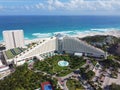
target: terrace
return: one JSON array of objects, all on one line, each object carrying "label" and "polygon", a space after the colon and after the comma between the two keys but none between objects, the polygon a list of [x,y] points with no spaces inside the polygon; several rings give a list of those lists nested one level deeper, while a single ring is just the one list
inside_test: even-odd
[{"label": "terrace", "polygon": [[11,59],[15,57],[17,55],[23,52],[24,50],[25,52],[25,48],[15,48],[13,49],[12,49],[5,51],[5,53],[7,57],[7,59]]}]

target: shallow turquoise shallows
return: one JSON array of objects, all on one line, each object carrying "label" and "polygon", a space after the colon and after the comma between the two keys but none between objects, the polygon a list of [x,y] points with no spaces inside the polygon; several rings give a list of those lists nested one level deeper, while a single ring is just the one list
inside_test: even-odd
[{"label": "shallow turquoise shallows", "polygon": [[66,61],[59,61],[58,64],[60,66],[65,67],[63,66],[68,66],[70,64]]}]

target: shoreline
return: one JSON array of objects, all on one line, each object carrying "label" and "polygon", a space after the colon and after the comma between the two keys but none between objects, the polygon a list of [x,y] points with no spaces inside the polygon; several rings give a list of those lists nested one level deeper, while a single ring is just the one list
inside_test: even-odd
[{"label": "shoreline", "polygon": [[114,36],[118,38],[120,38],[120,30],[109,30],[111,31],[98,32],[93,31],[84,33],[85,32],[80,32],[79,34],[74,36],[74,37],[78,37],[81,38],[89,36],[101,35],[108,36],[106,35]]},{"label": "shoreline", "polygon": [[[73,37],[77,37],[82,38],[89,36],[102,35],[109,35],[114,36],[120,38],[120,30],[111,30],[109,31],[105,31],[101,32],[95,31],[91,31],[79,32],[76,34],[72,35],[67,33],[61,33],[63,32],[59,33],[61,32],[55,34],[61,34],[69,36],[70,35]],[[34,42],[42,41],[47,39],[51,37],[53,36],[51,36],[49,37],[44,38],[46,37],[40,37],[42,38],[38,37],[40,38],[31,39],[27,38],[29,39],[23,39],[25,40],[25,44],[28,44]],[[5,44],[3,40],[1,43],[0,41],[0,44],[4,44],[3,45]]]},{"label": "shoreline", "polygon": [[[118,38],[120,38],[120,30],[109,30],[111,31],[98,32],[93,31],[89,32],[79,32],[79,33],[75,35],[71,35],[73,37],[77,37],[81,38],[89,36],[101,35],[105,35],[106,36],[107,35],[114,36]],[[36,42],[48,39],[49,38],[51,37],[46,37],[48,38],[38,38],[30,40],[28,39],[29,40],[25,40],[25,44],[28,43]],[[69,36],[70,34],[64,34],[67,35]],[[64,35],[63,33],[59,33],[62,34]]]}]

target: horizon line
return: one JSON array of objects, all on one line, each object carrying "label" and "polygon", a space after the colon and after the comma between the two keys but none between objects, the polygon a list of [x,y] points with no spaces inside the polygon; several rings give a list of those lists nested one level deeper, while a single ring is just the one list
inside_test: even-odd
[{"label": "horizon line", "polygon": [[120,15],[85,15],[87,14],[83,15],[36,15],[24,14],[26,15],[20,14],[22,15],[0,15],[1,16],[120,16]]}]

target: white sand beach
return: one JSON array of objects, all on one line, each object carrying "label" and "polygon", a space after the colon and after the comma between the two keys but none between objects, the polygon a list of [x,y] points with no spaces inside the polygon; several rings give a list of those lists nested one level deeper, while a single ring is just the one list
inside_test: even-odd
[{"label": "white sand beach", "polygon": [[82,38],[88,36],[101,35],[109,35],[114,36],[120,38],[120,30],[113,30],[109,31],[99,32],[92,31],[94,32],[90,31],[92,32],[81,32],[76,35],[73,36],[76,37]]},{"label": "white sand beach", "polygon": [[35,38],[37,39],[33,39],[29,40],[30,39],[25,39],[25,44],[27,44],[35,42],[40,42],[44,40],[47,40],[49,38]]}]

